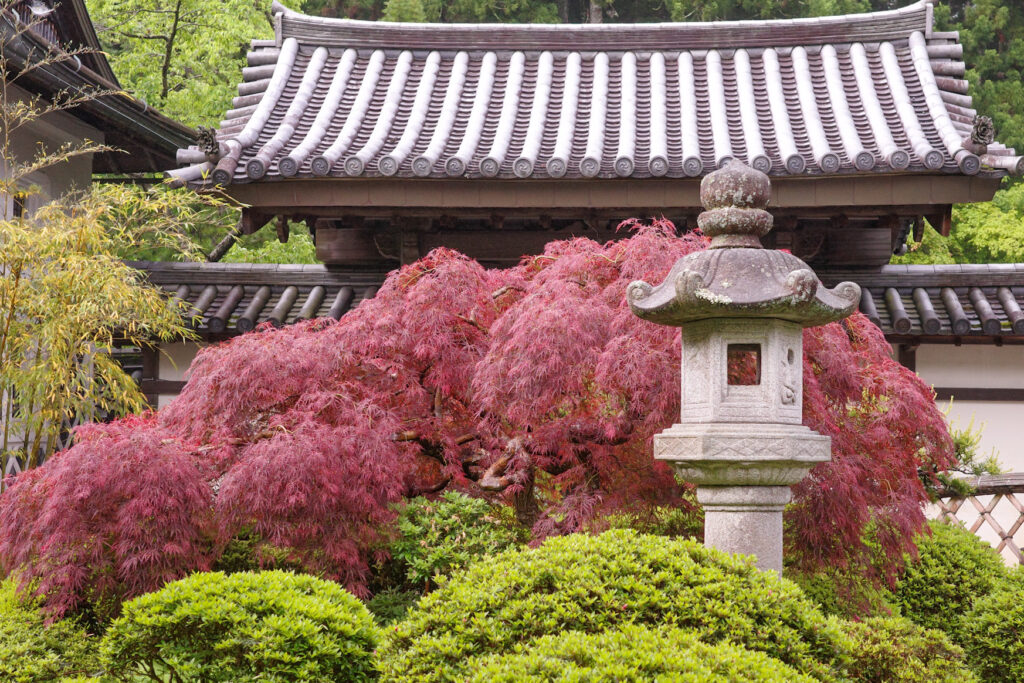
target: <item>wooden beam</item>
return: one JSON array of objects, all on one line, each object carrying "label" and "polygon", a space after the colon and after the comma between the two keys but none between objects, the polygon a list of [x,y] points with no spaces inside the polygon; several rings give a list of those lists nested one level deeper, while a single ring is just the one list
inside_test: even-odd
[{"label": "wooden beam", "polygon": [[155,396],[163,394],[177,394],[181,392],[187,382],[183,381],[166,380],[154,379],[143,379],[139,386],[142,392],[148,396]]},{"label": "wooden beam", "polygon": [[912,371],[916,371],[916,351],[918,347],[917,345],[909,344],[899,344],[897,347],[897,359],[900,364]]},{"label": "wooden beam", "polygon": [[947,401],[951,399],[962,401],[1010,402],[1024,402],[1024,388],[963,388],[935,387],[936,399],[942,401]]},{"label": "wooden beam", "polygon": [[[652,206],[669,215],[700,209],[699,179],[651,179],[527,180],[364,178],[337,179],[323,179],[229,185],[226,191],[237,200],[262,212],[309,213],[329,207],[379,209],[392,212],[399,207],[416,207],[454,214],[463,210],[484,209],[509,215],[505,209],[531,209],[553,214],[560,209],[622,210],[627,217]],[[841,207],[847,215],[855,215],[856,206],[887,207],[883,213],[893,213],[893,205],[913,205],[925,209],[919,213],[933,213],[935,204],[962,203],[991,200],[1000,184],[1000,178],[904,174],[896,176],[773,177],[771,205],[773,209]]]}]

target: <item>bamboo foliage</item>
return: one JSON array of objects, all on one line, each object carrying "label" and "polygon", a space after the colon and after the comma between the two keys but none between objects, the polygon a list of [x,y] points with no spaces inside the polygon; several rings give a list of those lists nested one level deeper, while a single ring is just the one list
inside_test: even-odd
[{"label": "bamboo foliage", "polygon": [[[19,218],[0,222],[0,262],[4,277],[0,281],[0,384],[8,398],[4,405],[2,447],[7,452],[18,442],[27,467],[35,466],[37,454],[54,452],[63,424],[76,416],[138,412],[145,407],[144,398],[133,381],[109,355],[116,344],[143,346],[153,341],[186,337],[190,335],[182,312],[170,306],[162,292],[115,256],[118,249],[139,237],[133,227],[111,224],[106,204],[109,191],[81,195],[42,206],[31,219]],[[146,233],[161,229],[148,224]]]},{"label": "bamboo foliage", "polygon": [[[64,442],[66,426],[84,419],[137,412],[146,406],[138,387],[109,354],[117,344],[143,346],[154,342],[191,336],[183,311],[169,306],[164,294],[118,258],[120,253],[140,245],[163,245],[192,256],[196,251],[186,235],[193,223],[225,202],[215,196],[197,203],[195,197],[159,188],[145,192],[122,186],[99,186],[49,202],[32,181],[47,170],[80,156],[112,151],[109,147],[86,140],[49,147],[39,142],[32,157],[17,156],[14,144],[19,135],[33,137],[33,123],[67,111],[84,102],[114,94],[100,89],[60,92],[46,100],[11,86],[29,72],[73,58],[82,51],[39,51],[24,63],[11,58],[10,46],[33,26],[16,23],[5,13],[3,20],[14,27],[0,43],[0,199],[3,209],[0,224],[0,442],[0,466],[16,457],[22,470],[32,467]],[[0,11],[10,7],[10,0],[0,0]],[[14,199],[22,211],[8,210]]]}]

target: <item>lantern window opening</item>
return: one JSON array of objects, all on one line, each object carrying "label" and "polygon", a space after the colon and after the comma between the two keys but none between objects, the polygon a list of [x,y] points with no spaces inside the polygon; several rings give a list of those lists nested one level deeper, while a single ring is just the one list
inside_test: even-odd
[{"label": "lantern window opening", "polygon": [[761,344],[744,343],[742,344],[727,344],[727,385],[732,386],[756,386],[761,384]]}]

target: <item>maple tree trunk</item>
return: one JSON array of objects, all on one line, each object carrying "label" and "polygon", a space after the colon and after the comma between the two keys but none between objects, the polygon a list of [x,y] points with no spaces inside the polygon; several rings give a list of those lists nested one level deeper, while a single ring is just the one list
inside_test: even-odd
[{"label": "maple tree trunk", "polygon": [[589,5],[587,23],[594,24],[599,24],[603,23],[603,8],[593,0],[590,0]]},{"label": "maple tree trunk", "polygon": [[513,495],[513,506],[517,520],[523,527],[528,529],[533,527],[540,515],[540,509],[534,494],[534,480],[531,472],[528,480],[524,485],[521,490]]}]

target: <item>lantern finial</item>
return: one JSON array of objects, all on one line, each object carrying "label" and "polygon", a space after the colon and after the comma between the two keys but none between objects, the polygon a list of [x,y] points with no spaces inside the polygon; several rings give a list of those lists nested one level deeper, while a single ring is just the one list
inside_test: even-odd
[{"label": "lantern finial", "polygon": [[765,210],[770,200],[771,188],[768,176],[736,160],[731,160],[723,167],[705,177],[701,184],[700,196],[705,211],[699,215],[697,222],[701,230],[712,239],[711,248],[715,249],[740,247],[762,249],[759,239],[772,230],[773,216]]}]

